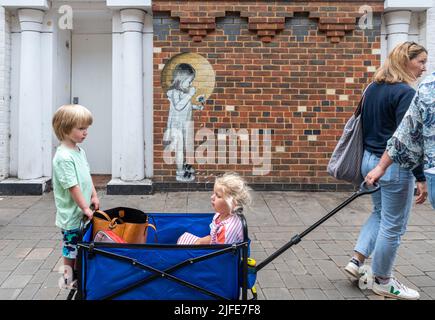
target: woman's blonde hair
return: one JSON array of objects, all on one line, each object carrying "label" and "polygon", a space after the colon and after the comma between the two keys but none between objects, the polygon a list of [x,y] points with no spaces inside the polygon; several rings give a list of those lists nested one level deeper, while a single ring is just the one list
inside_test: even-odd
[{"label": "woman's blonde hair", "polygon": [[57,138],[62,142],[66,137],[71,132],[73,128],[87,127],[91,125],[93,121],[92,115],[90,111],[82,105],[74,104],[61,106],[53,115],[52,123],[53,129]]},{"label": "woman's blonde hair", "polygon": [[223,196],[228,205],[231,209],[232,212],[242,211],[245,206],[249,205],[251,201],[250,190],[245,180],[237,174],[230,172],[223,175],[217,178],[215,182],[215,186],[219,186],[222,188]]},{"label": "woman's blonde hair", "polygon": [[408,62],[416,57],[423,52],[427,54],[427,50],[422,46],[414,42],[409,42],[409,41],[398,45],[394,48],[388,56],[384,63],[376,72],[373,79],[377,82],[393,83],[404,82],[411,84],[416,80],[416,77],[409,71],[407,66]]}]

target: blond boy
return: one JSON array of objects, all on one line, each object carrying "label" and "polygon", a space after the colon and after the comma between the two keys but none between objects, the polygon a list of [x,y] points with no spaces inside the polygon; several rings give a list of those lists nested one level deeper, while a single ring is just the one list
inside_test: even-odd
[{"label": "blond boy", "polygon": [[56,208],[56,226],[61,228],[63,243],[62,253],[65,267],[64,279],[65,287],[70,287],[74,280],[71,276],[71,271],[75,269],[75,262],[77,254],[77,243],[79,240],[79,232],[80,222],[85,214],[90,220],[93,215],[93,211],[89,207],[93,205],[95,209],[99,209],[99,200],[91,177],[89,165],[87,161],[85,151],[77,145],[83,142],[87,135],[87,130],[93,121],[91,111],[80,105],[62,105],[55,113],[52,120],[52,124],[55,134],[60,142],[53,159],[53,174],[52,178],[53,190]]}]

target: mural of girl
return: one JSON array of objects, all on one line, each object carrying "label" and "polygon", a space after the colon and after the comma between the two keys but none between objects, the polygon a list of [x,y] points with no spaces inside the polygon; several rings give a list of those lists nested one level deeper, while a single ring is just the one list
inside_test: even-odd
[{"label": "mural of girl", "polygon": [[[189,63],[181,63],[175,66],[173,71],[171,84],[166,94],[170,104],[167,126],[163,139],[164,144],[170,143],[175,152],[176,172],[176,180],[182,182],[192,182],[195,178],[195,172],[191,165],[185,162],[185,151],[188,147],[187,144],[193,142],[193,137],[188,136],[193,133],[193,110],[203,110],[204,106],[192,104],[191,99],[196,93],[196,88],[191,85],[195,77],[196,73],[194,68]],[[204,99],[198,98],[197,99],[201,104]]]}]

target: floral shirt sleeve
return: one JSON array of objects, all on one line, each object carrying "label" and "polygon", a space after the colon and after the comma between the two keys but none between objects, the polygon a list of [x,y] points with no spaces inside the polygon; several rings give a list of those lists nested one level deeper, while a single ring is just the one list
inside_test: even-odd
[{"label": "floral shirt sleeve", "polygon": [[404,116],[399,126],[394,134],[387,144],[387,152],[393,161],[408,169],[412,169],[423,163],[425,169],[435,167],[435,73],[429,76],[420,84],[408,110]]}]

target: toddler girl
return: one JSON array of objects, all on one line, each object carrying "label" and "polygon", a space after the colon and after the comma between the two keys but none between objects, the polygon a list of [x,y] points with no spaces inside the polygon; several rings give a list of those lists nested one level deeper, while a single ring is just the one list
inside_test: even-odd
[{"label": "toddler girl", "polygon": [[243,232],[243,226],[238,214],[242,212],[244,206],[248,205],[250,201],[250,196],[249,189],[245,181],[238,175],[234,173],[227,173],[216,179],[214,187],[214,192],[211,197],[211,204],[216,213],[210,225],[210,235],[201,238],[190,233],[185,233],[178,239],[177,244],[232,244],[244,241]]}]

